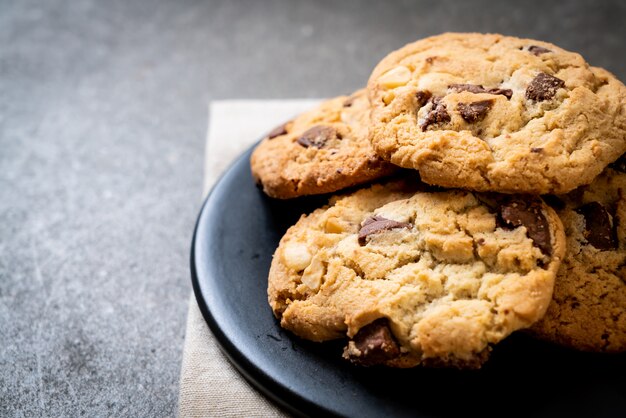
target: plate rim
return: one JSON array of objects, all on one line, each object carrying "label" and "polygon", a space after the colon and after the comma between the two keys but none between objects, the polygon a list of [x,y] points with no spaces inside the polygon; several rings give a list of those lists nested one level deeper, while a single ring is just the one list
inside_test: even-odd
[{"label": "plate rim", "polygon": [[246,356],[245,351],[240,349],[221,327],[218,320],[214,316],[208,304],[211,298],[205,298],[205,294],[210,292],[209,285],[206,280],[199,280],[203,272],[209,274],[208,282],[217,282],[216,277],[207,266],[211,264],[199,262],[203,257],[208,259],[208,254],[199,254],[199,233],[205,228],[209,228],[210,222],[208,218],[209,210],[207,209],[217,194],[223,194],[222,188],[229,177],[236,179],[243,174],[250,175],[249,158],[257,143],[254,143],[238,155],[221,174],[212,186],[201,206],[194,229],[191,243],[190,260],[190,268],[191,278],[194,295],[201,313],[211,332],[214,336],[221,351],[238,372],[250,385],[283,411],[299,416],[347,416],[345,410],[332,408],[322,403],[318,403],[293,389],[287,384],[278,380],[270,373],[266,373],[262,367]]},{"label": "plate rim", "polygon": [[240,374],[257,390],[276,405],[291,413],[304,417],[313,416],[340,416],[333,411],[313,402],[275,380],[246,357],[220,327],[205,299],[203,292],[203,287],[199,278],[197,265],[198,233],[205,222],[207,207],[224,180],[233,173],[235,167],[249,160],[251,153],[262,139],[260,139],[243,151],[219,176],[204,199],[197,217],[193,232],[190,251],[190,271],[192,286],[195,298],[201,313],[211,332],[215,338],[221,351]]}]

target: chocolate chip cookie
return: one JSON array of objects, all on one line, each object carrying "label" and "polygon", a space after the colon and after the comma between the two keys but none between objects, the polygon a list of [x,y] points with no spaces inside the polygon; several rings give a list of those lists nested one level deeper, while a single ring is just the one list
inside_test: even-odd
[{"label": "chocolate chip cookie", "polygon": [[412,367],[418,364],[476,369],[487,359],[492,346],[516,330],[528,327],[542,317],[551,299],[554,280],[565,250],[563,229],[556,213],[539,198],[501,195],[482,195],[467,191],[429,189],[415,181],[398,181],[363,189],[346,196],[332,198],[329,205],[301,218],[283,237],[274,255],[269,275],[268,293],[270,306],[283,327],[303,338],[319,342],[344,337],[349,338],[342,356],[360,365],[380,364],[395,367]]},{"label": "chocolate chip cookie", "polygon": [[603,352],[626,352],[626,159],[622,158],[618,162],[601,174],[591,185],[580,188],[561,198],[552,197],[551,201],[557,208],[567,236],[567,252],[556,279],[553,299],[544,318],[532,327],[531,331],[541,338],[580,350]]},{"label": "chocolate chip cookie", "polygon": [[581,185],[589,184],[610,163],[617,159],[626,149],[626,87],[610,73],[600,68],[590,67],[581,56],[545,42],[498,35],[448,33],[409,44],[385,57],[373,71],[368,86],[372,106],[370,136],[373,146],[385,159],[403,167],[417,169],[425,182],[442,186],[508,193],[566,193]]},{"label": "chocolate chip cookie", "polygon": [[301,115],[271,131],[253,152],[251,159],[252,174],[269,196],[283,199],[301,196],[333,192],[351,186],[367,182],[392,173],[397,169],[376,155],[368,140],[369,103],[364,90],[359,90],[349,97],[343,96],[326,101],[317,108]]}]

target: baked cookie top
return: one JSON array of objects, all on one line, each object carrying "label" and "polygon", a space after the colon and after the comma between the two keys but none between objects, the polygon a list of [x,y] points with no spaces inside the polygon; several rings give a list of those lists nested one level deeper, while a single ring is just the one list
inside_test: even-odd
[{"label": "baked cookie top", "polygon": [[324,341],[348,336],[349,340],[343,356],[363,365],[380,364],[397,367],[410,367],[421,364],[467,368],[478,367],[487,359],[491,346],[516,330],[530,326],[543,315],[551,299],[554,281],[565,247],[562,226],[555,212],[538,198],[511,196],[488,196],[460,190],[426,191],[400,181],[360,190],[350,195],[331,199],[329,205],[301,218],[283,237],[274,255],[269,275],[268,293],[270,306],[283,327],[306,339]]},{"label": "baked cookie top", "polygon": [[581,185],[588,184],[609,164],[626,151],[626,87],[610,73],[600,68],[590,67],[579,54],[569,52],[549,43],[494,34],[448,33],[411,43],[385,57],[375,68],[367,85],[372,106],[370,138],[374,147],[385,159],[403,167],[417,169],[425,182],[442,186],[508,193],[566,193]]},{"label": "baked cookie top", "polygon": [[272,130],[254,151],[251,157],[251,167],[253,176],[262,186],[265,193],[272,197],[286,199],[300,196],[333,192],[351,186],[367,182],[392,173],[396,168],[391,164],[385,162],[376,155],[368,140],[369,104],[365,91],[359,90],[349,97],[342,96],[326,101],[319,106]]},{"label": "baked cookie top", "polygon": [[590,185],[580,188],[561,198],[551,198],[552,203],[559,208],[558,213],[563,223],[567,237],[567,252],[556,279],[553,299],[544,318],[532,327],[531,331],[541,338],[580,350],[603,352],[626,352],[626,159],[622,158],[613,167],[606,170]]}]

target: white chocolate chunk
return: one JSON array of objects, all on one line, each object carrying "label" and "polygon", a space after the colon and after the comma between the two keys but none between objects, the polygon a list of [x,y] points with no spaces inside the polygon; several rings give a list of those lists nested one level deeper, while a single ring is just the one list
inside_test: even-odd
[{"label": "white chocolate chunk", "polygon": [[393,88],[399,87],[407,84],[410,80],[411,76],[411,72],[407,67],[403,66],[399,66],[390,70],[384,74],[379,78],[378,83],[383,87],[388,89]]},{"label": "white chocolate chunk", "polygon": [[301,282],[308,287],[313,290],[317,290],[320,286],[322,277],[324,273],[324,266],[320,258],[321,257],[316,256],[305,270],[301,278]]},{"label": "white chocolate chunk", "polygon": [[308,250],[307,245],[303,243],[296,242],[294,243],[290,243],[286,245],[282,255],[284,262],[288,267],[297,271],[301,271],[308,267],[311,261],[311,255]]}]

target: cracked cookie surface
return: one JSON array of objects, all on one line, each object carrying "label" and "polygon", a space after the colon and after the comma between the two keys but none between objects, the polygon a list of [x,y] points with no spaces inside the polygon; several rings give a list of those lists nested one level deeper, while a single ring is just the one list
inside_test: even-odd
[{"label": "cracked cookie surface", "polygon": [[441,186],[508,193],[566,193],[581,185],[589,184],[606,166],[626,151],[626,87],[610,73],[600,68],[590,67],[581,56],[545,42],[498,35],[448,33],[412,43],[388,55],[375,68],[367,85],[372,108],[370,138],[375,149],[383,158],[403,167],[417,169],[425,182]]},{"label": "cracked cookie surface", "polygon": [[396,167],[377,156],[368,140],[369,104],[365,90],[359,90],[349,97],[342,96],[326,101],[316,108],[272,130],[254,151],[251,157],[251,167],[253,176],[262,186],[265,193],[272,197],[285,199],[306,195],[329,193],[351,186],[364,183],[390,174],[395,171]]},{"label": "cracked cookie surface", "polygon": [[376,185],[345,196],[332,198],[329,205],[301,218],[283,237],[274,255],[269,275],[268,297],[271,308],[283,327],[303,338],[319,342],[344,337],[350,338],[343,355],[353,362],[366,365],[381,364],[396,367],[412,367],[419,364],[468,368],[479,367],[487,359],[491,346],[516,330],[528,327],[543,315],[551,299],[554,279],[566,246],[562,226],[555,212],[538,198],[496,195],[483,195],[461,190],[437,191],[415,182],[396,181],[383,185]]},{"label": "cracked cookie surface", "polygon": [[602,352],[626,352],[626,174],[623,156],[613,167],[606,170],[590,185],[576,190],[565,196],[553,199],[564,226],[567,238],[567,252],[556,278],[553,299],[543,319],[530,329],[537,337],[580,350]]}]

